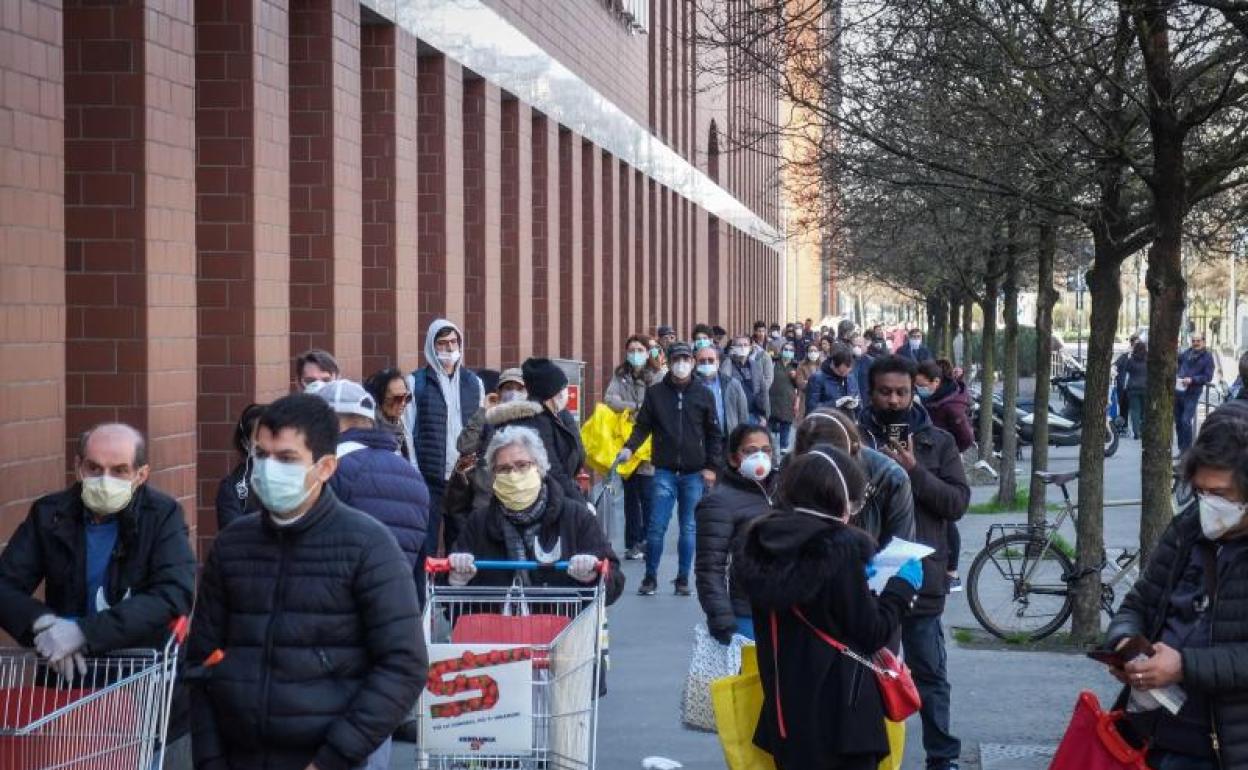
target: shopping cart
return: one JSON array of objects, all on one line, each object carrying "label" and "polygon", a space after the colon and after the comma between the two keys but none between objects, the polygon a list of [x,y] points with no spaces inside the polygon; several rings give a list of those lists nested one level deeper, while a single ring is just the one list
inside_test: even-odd
[{"label": "shopping cart", "polygon": [[[430,668],[428,682],[419,706],[420,746],[417,766],[425,770],[593,770],[596,755],[597,701],[605,608],[605,584],[611,564],[603,559],[599,584],[582,587],[534,587],[517,580],[507,587],[437,587],[431,578],[423,625],[429,644]],[[567,561],[547,565],[525,561],[476,561],[477,570],[566,570]],[[429,573],[449,572],[448,559],[429,559],[426,568]]]},{"label": "shopping cart", "polygon": [[0,650],[0,768],[6,770],[146,770],[162,766],[179,650],[188,629],[187,618],[181,618],[172,625],[170,637],[163,650],[128,650],[86,660],[86,673],[68,682],[61,680],[35,652],[22,649]]}]

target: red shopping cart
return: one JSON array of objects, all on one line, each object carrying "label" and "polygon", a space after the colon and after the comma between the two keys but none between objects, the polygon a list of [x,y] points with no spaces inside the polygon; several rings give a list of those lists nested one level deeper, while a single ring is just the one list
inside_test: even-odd
[{"label": "red shopping cart", "polygon": [[[535,587],[518,580],[506,587],[437,587],[431,579],[423,626],[429,643],[430,668],[428,684],[419,704],[420,744],[418,767],[433,770],[593,770],[596,752],[597,704],[605,619],[604,581],[611,565],[605,560],[600,564],[604,578],[597,585],[581,587]],[[477,570],[514,570],[567,569],[566,561],[548,565],[524,561],[476,561]],[[430,574],[449,571],[447,559],[430,559],[426,565]]]},{"label": "red shopping cart", "polygon": [[163,763],[164,743],[167,732],[179,649],[187,630],[186,618],[174,622],[171,635],[163,650],[128,650],[86,660],[86,673],[64,683],[35,652],[21,649],[0,650],[0,767],[4,770],[148,770]]}]

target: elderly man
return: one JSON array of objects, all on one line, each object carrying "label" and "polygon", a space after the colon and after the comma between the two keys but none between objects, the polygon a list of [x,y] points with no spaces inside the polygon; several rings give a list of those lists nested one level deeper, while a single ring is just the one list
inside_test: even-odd
[{"label": "elderly man", "polygon": [[[77,482],[67,489],[37,499],[0,556],[0,626],[22,645],[34,646],[62,678],[69,680],[86,673],[85,657],[125,648],[164,648],[172,620],[191,611],[196,565],[182,511],[176,500],[146,484],[150,470],[143,434],[126,424],[102,424],[83,433],[78,443],[76,463]],[[171,730],[167,767],[186,765],[176,757],[186,742],[175,739],[183,729],[178,719]],[[31,596],[40,583],[44,586],[43,601]]]},{"label": "elderly man", "polygon": [[602,559],[610,562],[606,588],[608,604],[615,601],[623,591],[624,581],[618,559],[603,533],[601,526],[582,500],[565,494],[561,485],[548,478],[550,463],[541,437],[531,428],[512,425],[496,431],[491,438],[484,457],[492,479],[492,497],[488,505],[471,513],[449,558],[452,569],[448,579],[452,585],[511,585],[513,576],[508,572],[477,572],[475,559],[533,561],[568,561],[566,574],[545,570],[523,575],[523,579],[536,585],[589,585],[599,580],[599,566]]}]

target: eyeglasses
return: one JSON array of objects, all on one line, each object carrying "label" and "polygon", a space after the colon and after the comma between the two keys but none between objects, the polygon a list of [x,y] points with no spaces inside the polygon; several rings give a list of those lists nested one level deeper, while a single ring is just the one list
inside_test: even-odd
[{"label": "eyeglasses", "polygon": [[495,475],[515,473],[525,473],[535,466],[534,461],[522,461],[524,460],[507,465],[502,465],[495,467],[494,471]]},{"label": "eyeglasses", "polygon": [[412,393],[405,393],[400,395],[387,395],[384,402],[389,405],[406,404],[412,400]]}]

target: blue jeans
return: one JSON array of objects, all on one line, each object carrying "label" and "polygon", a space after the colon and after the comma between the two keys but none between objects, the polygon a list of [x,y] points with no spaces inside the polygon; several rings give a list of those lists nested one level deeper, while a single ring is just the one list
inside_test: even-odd
[{"label": "blue jeans", "polygon": [[922,739],[926,756],[926,767],[930,770],[942,770],[959,759],[961,746],[960,741],[950,733],[950,711],[951,689],[948,681],[946,667],[947,659],[942,625],[939,614],[934,616],[908,617],[902,623],[902,637],[905,661],[909,666],[922,699],[920,714],[923,730]]},{"label": "blue jeans", "polygon": [[696,526],[695,519],[695,509],[705,490],[704,482],[700,472],[680,474],[671,470],[657,468],[654,477],[654,503],[647,532],[646,578],[656,578],[663,551],[666,532],[674,510],[678,508],[679,535],[678,542],[678,578],[687,580],[691,572],[694,555]]},{"label": "blue jeans", "polygon": [[1199,397],[1180,396],[1175,399],[1174,409],[1176,433],[1180,452],[1186,451],[1191,445],[1193,440],[1194,422],[1196,411],[1199,401]]},{"label": "blue jeans", "polygon": [[1150,753],[1147,758],[1148,766],[1154,770],[1216,770],[1215,760],[1162,751],[1158,750]]},{"label": "blue jeans", "polygon": [[625,540],[624,545],[626,549],[646,542],[650,515],[653,505],[654,489],[653,476],[634,473],[631,477],[623,481],[625,524]]},{"label": "blue jeans", "polygon": [[775,418],[769,418],[768,423],[769,430],[773,435],[773,439],[776,443],[774,448],[776,455],[788,447],[791,430],[792,426],[792,422],[782,421]]}]

